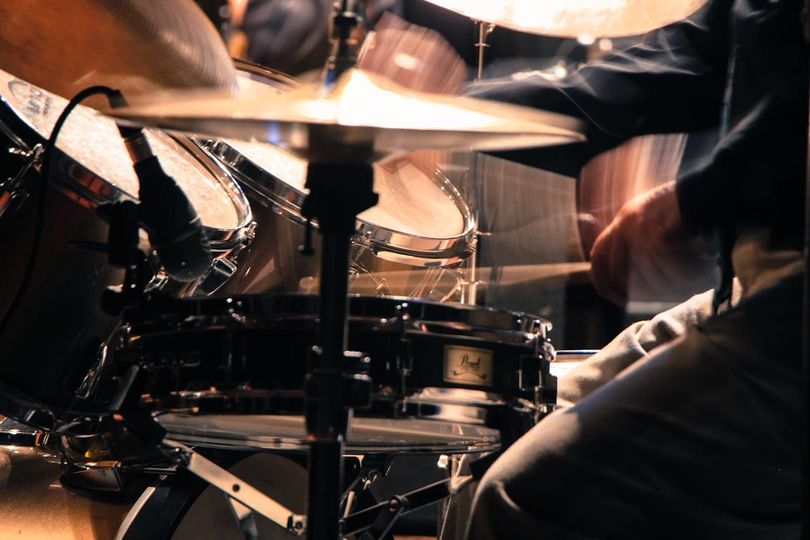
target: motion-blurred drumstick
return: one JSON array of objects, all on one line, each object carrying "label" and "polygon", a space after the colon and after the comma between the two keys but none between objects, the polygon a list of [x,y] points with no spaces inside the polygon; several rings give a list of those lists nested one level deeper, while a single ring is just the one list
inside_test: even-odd
[{"label": "motion-blurred drumstick", "polygon": [[408,23],[392,14],[386,12],[377,24],[374,33],[369,34],[360,53],[358,67],[381,75],[409,89],[425,92],[445,94],[458,94],[467,76],[467,70],[463,61],[445,39],[434,31]]}]

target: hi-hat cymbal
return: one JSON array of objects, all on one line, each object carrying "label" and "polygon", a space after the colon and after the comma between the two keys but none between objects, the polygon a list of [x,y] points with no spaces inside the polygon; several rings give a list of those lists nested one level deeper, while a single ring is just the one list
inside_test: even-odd
[{"label": "hi-hat cymbal", "polygon": [[594,38],[639,35],[688,17],[708,0],[474,0],[426,0],[432,3],[473,19],[524,32],[561,37],[578,38],[586,36]]},{"label": "hi-hat cymbal", "polygon": [[204,87],[231,89],[236,88],[236,74],[226,49],[215,29],[202,12],[191,0],[141,0],[133,1],[83,0],[58,1],[48,0],[0,1],[0,69],[53,93],[69,98],[87,86],[103,84],[121,89],[127,96],[165,88]]},{"label": "hi-hat cymbal", "polygon": [[528,108],[463,97],[420,93],[403,88],[379,76],[357,69],[350,69],[329,89],[321,83],[308,84],[283,94],[274,96],[245,94],[235,97],[199,92],[169,92],[111,112],[115,118],[135,124],[208,135],[266,142],[289,149],[313,161],[355,161],[359,157],[352,149],[371,149],[375,160],[385,154],[426,148],[495,150],[561,144],[583,140],[579,122],[569,117]]}]

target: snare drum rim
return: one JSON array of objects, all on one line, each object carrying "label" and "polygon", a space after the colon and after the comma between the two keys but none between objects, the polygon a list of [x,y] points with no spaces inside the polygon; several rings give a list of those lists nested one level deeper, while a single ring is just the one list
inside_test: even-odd
[{"label": "snare drum rim", "polygon": [[[87,208],[94,209],[104,204],[127,200],[138,202],[137,195],[129,193],[86,167],[57,146],[53,155],[52,169],[58,173],[51,176],[52,185],[75,202]],[[246,230],[253,219],[251,207],[246,196],[235,179],[221,163],[187,139],[167,134],[164,134],[197,161],[213,178],[226,193],[236,209],[238,224],[233,228],[226,229],[203,225],[213,251],[228,251],[241,244],[246,240]],[[8,140],[8,151],[29,152],[38,145],[44,146],[47,141],[15,108],[4,96],[0,94],[0,131]],[[37,163],[37,169],[41,169],[41,164]],[[153,134],[162,132],[150,130]]]},{"label": "snare drum rim", "polygon": [[[292,292],[286,293],[174,299],[164,298],[152,306],[147,305],[134,319],[129,319],[129,337],[136,337],[141,333],[148,334],[161,331],[154,326],[166,326],[166,331],[178,331],[184,328],[199,329],[207,321],[211,324],[243,324],[247,321],[302,319],[316,321],[320,312],[318,294]],[[447,323],[466,325],[470,331],[481,330],[511,337],[524,336],[528,339],[547,340],[552,329],[551,322],[541,317],[522,312],[516,312],[489,307],[445,302],[438,302],[407,297],[359,295],[349,294],[348,299],[348,318],[355,321],[391,320],[399,314],[406,313],[412,323],[440,324]],[[510,338],[504,342],[515,342]],[[487,341],[500,341],[494,338]]]}]

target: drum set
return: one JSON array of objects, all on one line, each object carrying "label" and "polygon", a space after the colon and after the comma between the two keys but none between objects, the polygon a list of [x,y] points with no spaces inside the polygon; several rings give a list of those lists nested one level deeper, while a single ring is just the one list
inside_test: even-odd
[{"label": "drum set", "polygon": [[[266,68],[228,59],[212,28],[190,1],[141,1],[111,6],[87,0],[39,7],[3,4],[0,54],[0,136],[9,153],[0,166],[0,242],[5,258],[0,268],[0,407],[8,505],[20,518],[2,525],[36,534],[90,538],[224,537],[223,521],[235,537],[384,538],[401,515],[450,496],[483,472],[499,453],[555,407],[556,387],[548,366],[555,356],[547,320],[527,314],[452,302],[465,285],[464,269],[476,247],[476,215],[442,171],[400,155],[419,148],[496,150],[562,144],[583,139],[578,122],[559,115],[459,97],[416,93],[355,67],[363,3],[343,1],[334,15],[334,52],[319,83],[303,84]],[[370,500],[369,487],[402,454],[436,454],[457,473],[381,502]],[[106,84],[116,108],[94,100],[89,107],[67,99],[89,85]],[[52,518],[38,524],[31,501],[44,497],[39,508],[53,503]],[[179,205],[152,206],[153,191],[181,196]],[[42,495],[57,475],[63,488]],[[96,44],[85,35],[102,25]],[[37,479],[22,485],[20,475]]]}]

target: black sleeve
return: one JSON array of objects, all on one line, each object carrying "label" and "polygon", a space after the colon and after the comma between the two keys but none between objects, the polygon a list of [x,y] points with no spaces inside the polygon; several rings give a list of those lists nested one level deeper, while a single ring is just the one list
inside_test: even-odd
[{"label": "black sleeve", "polygon": [[688,19],[648,34],[639,45],[610,55],[556,82],[539,75],[517,80],[493,80],[475,84],[466,93],[473,97],[503,101],[552,111],[580,118],[586,122],[589,143],[565,147],[501,153],[501,156],[566,174],[574,173],[590,157],[633,136],[652,133],[687,132],[719,125],[729,54],[729,21],[733,0],[714,0]]},{"label": "black sleeve", "polygon": [[332,5],[331,0],[297,0],[293,2],[277,0],[252,0],[248,3],[242,27],[248,41],[247,57],[252,61],[294,75],[322,67],[327,59],[329,51],[328,23]]}]

